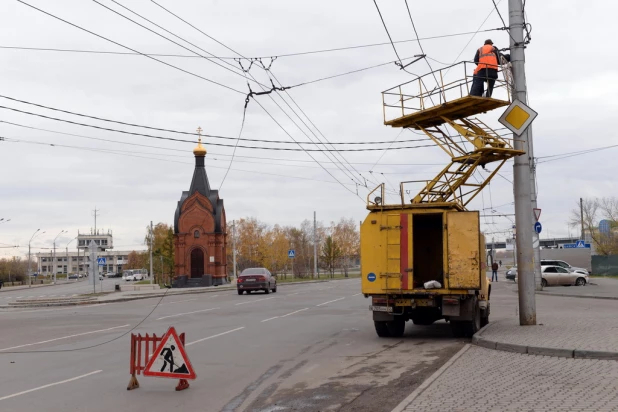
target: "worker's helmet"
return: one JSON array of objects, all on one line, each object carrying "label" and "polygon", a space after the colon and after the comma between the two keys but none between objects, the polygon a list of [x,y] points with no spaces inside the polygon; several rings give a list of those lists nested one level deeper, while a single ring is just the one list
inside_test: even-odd
[{"label": "worker's helmet", "polygon": [[487,45],[493,45],[493,41],[490,39],[486,39],[488,40],[485,40],[484,44]]}]

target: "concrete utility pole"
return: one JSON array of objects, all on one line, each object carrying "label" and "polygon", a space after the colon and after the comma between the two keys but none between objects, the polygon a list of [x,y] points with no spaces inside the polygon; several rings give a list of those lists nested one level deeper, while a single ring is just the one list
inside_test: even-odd
[{"label": "concrete utility pole", "polygon": [[233,240],[232,238],[233,248],[233,275],[235,279],[237,279],[237,275],[236,254],[236,241],[235,224],[235,220],[233,220],[232,227],[232,234]]},{"label": "concrete utility pole", "polygon": [[313,238],[314,266],[313,277],[316,278],[317,276],[317,226],[316,217],[316,213],[314,210],[314,223]]},{"label": "concrete utility pole", "polygon": [[585,240],[584,220],[583,215],[583,198],[580,198],[580,217],[581,231],[581,235],[580,239],[583,240]]},{"label": "concrete utility pole", "polygon": [[[533,216],[531,190],[531,160],[529,150],[531,137],[527,128],[520,136],[514,135],[514,143],[515,149],[526,151],[526,154],[514,157],[514,193],[516,221],[518,233],[516,238],[517,254],[518,278],[519,310],[520,325],[536,325],[536,314],[533,239]],[[522,0],[509,0],[509,24],[511,61],[516,92],[515,99],[525,103],[527,99],[524,47],[524,17]]]},{"label": "concrete utility pole", "polygon": [[154,235],[153,228],[153,223],[151,220],[150,225],[150,275],[150,284],[153,284],[153,280],[154,276],[153,271],[153,239]]}]

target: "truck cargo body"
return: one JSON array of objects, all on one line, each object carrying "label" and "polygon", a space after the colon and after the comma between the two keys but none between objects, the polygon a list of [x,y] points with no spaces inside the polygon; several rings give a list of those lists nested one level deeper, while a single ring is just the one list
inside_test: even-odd
[{"label": "truck cargo body", "polygon": [[442,318],[451,322],[455,335],[471,335],[488,322],[490,285],[485,273],[485,242],[480,230],[478,212],[462,211],[448,204],[440,206],[412,205],[393,207],[373,207],[361,227],[361,255],[362,293],[371,299],[370,311],[372,310],[377,333],[381,336],[401,336],[405,327],[405,321],[411,320],[416,324],[430,324]]}]

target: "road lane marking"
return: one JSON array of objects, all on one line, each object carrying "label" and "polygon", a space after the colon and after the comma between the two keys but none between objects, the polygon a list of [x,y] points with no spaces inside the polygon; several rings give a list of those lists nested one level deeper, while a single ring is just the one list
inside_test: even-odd
[{"label": "road lane marking", "polygon": [[185,302],[198,300],[196,299],[198,298],[194,298],[195,299],[178,300],[180,301],[167,302],[163,304],[172,304]]},{"label": "road lane marking", "polygon": [[362,294],[362,292],[360,293],[356,293],[358,294],[351,295],[351,297],[357,296]]},{"label": "road lane marking", "polygon": [[276,298],[274,297],[270,297],[268,298],[264,298],[251,301],[243,302],[234,304],[237,305],[242,305],[257,302],[272,299]]},{"label": "road lane marking", "polygon": [[286,317],[309,309],[310,308],[304,308],[299,310],[298,310],[284,315],[272,317],[261,321],[262,323],[265,322],[272,320]]},{"label": "road lane marking", "polygon": [[9,395],[0,398],[0,402],[1,401],[22,395],[47,388],[66,383],[74,381],[80,379],[102,372],[102,370],[98,370],[83,375],[72,378],[57,382],[45,385],[35,388],[20,392]]},{"label": "road lane marking", "polygon": [[16,346],[2,349],[0,349],[0,352],[18,348],[46,343],[70,338],[75,337],[82,336],[95,333],[103,332],[116,329],[131,326],[128,324],[124,325],[103,329],[87,332],[66,336],[43,341]]},{"label": "road lane marking", "polygon": [[181,316],[191,314],[205,312],[215,310],[221,308],[211,308],[209,309],[201,310],[189,312],[170,315],[158,318],[155,320],[160,320],[169,318]]},{"label": "road lane marking", "polygon": [[331,303],[345,299],[345,297],[343,297],[333,300],[329,301],[316,305],[317,307],[325,305],[329,303]]},{"label": "road lane marking", "polygon": [[197,340],[193,342],[188,343],[184,346],[188,346],[201,342],[211,339],[221,336],[240,330],[244,329],[246,327],[240,327],[231,330],[214,335],[204,338]]},{"label": "road lane marking", "polygon": [[290,294],[288,296],[296,295],[300,293],[301,292],[298,292]]},{"label": "road lane marking", "polygon": [[280,316],[281,318],[286,317],[300,312],[310,309],[308,308],[304,308],[299,310]]}]

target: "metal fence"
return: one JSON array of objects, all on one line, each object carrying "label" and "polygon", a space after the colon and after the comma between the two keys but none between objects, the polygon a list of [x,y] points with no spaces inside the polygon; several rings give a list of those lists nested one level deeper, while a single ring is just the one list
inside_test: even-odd
[{"label": "metal fence", "polygon": [[594,275],[609,276],[609,275],[616,276],[618,275],[618,255],[612,255],[606,256],[596,255],[592,257],[592,272]]}]

